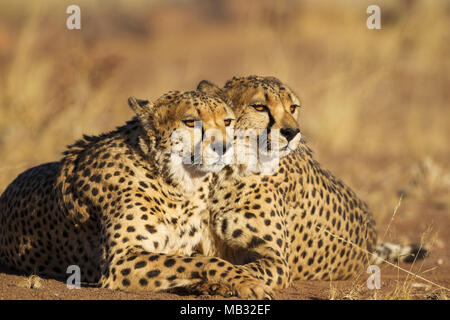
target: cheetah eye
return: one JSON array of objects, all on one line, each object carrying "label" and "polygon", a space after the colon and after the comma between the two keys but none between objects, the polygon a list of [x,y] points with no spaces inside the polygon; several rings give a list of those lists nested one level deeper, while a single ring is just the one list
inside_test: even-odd
[{"label": "cheetah eye", "polygon": [[187,126],[193,128],[195,125],[195,120],[183,120],[183,123]]},{"label": "cheetah eye", "polygon": [[231,125],[232,121],[232,119],[225,119],[224,122],[225,126],[227,127]]},{"label": "cheetah eye", "polygon": [[298,105],[293,104],[293,105],[290,106],[290,111],[292,114],[295,113],[296,109],[300,106]]},{"label": "cheetah eye", "polygon": [[254,104],[252,105],[251,105],[254,109],[260,112],[267,111],[268,109],[269,108],[265,105],[261,104]]}]

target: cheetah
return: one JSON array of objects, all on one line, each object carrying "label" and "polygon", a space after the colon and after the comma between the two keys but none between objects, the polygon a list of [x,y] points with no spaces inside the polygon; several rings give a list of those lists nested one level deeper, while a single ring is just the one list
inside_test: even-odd
[{"label": "cheetah", "polygon": [[[218,256],[239,265],[243,265],[268,286],[275,289],[288,287],[292,280],[331,280],[348,279],[356,274],[371,261],[380,262],[384,259],[409,261],[423,258],[426,251],[416,246],[400,246],[392,244],[377,245],[375,222],[367,205],[347,186],[330,172],[324,169],[314,158],[311,150],[300,135],[298,126],[300,102],[297,96],[290,88],[274,77],[250,76],[230,79],[222,89],[207,80],[200,81],[197,90],[217,95],[231,102],[236,118],[235,129],[265,129],[269,131],[279,128],[286,141],[280,146],[289,146],[284,153],[280,152],[279,166],[274,174],[259,175],[254,166],[232,165],[218,173],[215,178],[218,187],[211,191],[209,198],[210,219],[208,233],[202,240],[202,254]],[[295,141],[290,147],[289,142]]]},{"label": "cheetah", "polygon": [[[97,283],[104,288],[132,291],[157,291],[209,282],[223,285],[240,298],[272,298],[272,290],[244,268],[219,258],[192,255],[202,236],[202,229],[208,222],[207,199],[213,174],[224,168],[224,160],[230,148],[229,138],[235,119],[232,109],[220,97],[197,91],[183,92],[174,91],[164,95],[154,102],[132,98],[127,101],[135,114],[132,120],[113,131],[97,136],[86,136],[68,147],[60,161],[44,164],[28,170],[18,176],[0,196],[0,263],[15,270],[63,279],[69,265],[79,265],[83,282]],[[184,162],[185,156],[172,139],[176,129],[184,129],[191,138],[187,157],[196,157],[195,150],[200,146],[200,162]],[[215,129],[223,134],[220,142],[207,133]],[[196,137],[194,129],[200,123],[201,134]],[[216,150],[221,141],[222,154]]]}]

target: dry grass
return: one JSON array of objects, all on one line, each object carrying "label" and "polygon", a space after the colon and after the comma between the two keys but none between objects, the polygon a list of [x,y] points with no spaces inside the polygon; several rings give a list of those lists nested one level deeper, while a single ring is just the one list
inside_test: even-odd
[{"label": "dry grass", "polygon": [[418,299],[437,300],[448,300],[450,297],[447,290],[433,288],[430,286],[423,285],[422,283],[412,283],[411,286],[405,286],[403,282],[397,282],[389,291],[383,290],[373,290],[369,293],[364,284],[358,284],[349,289],[340,289],[336,287],[331,287],[329,293],[329,300],[358,300],[362,299],[373,300],[414,300]]},{"label": "dry grass", "polygon": [[[204,77],[220,84],[234,75],[260,74],[277,76],[297,91],[303,103],[301,123],[303,132],[315,151],[318,159],[355,189],[369,204],[380,227],[380,235],[386,229],[386,240],[414,241],[433,224],[437,247],[444,251],[446,242],[445,224],[449,221],[450,195],[450,152],[448,140],[450,135],[449,93],[450,83],[450,8],[447,1],[377,1],[382,10],[382,30],[367,30],[365,8],[374,1],[237,1],[110,1],[107,5],[96,1],[78,0],[82,13],[82,31],[70,31],[65,28],[65,9],[72,1],[35,1],[17,0],[0,2],[0,157],[0,193],[22,170],[37,164],[58,159],[65,146],[84,134],[100,133],[121,124],[131,116],[125,101],[130,96],[154,98],[171,89],[192,89]],[[430,208],[437,214],[411,232],[401,227],[419,221]],[[391,224],[392,210],[398,202],[400,190],[405,196]],[[393,297],[408,297],[408,290],[399,287]],[[440,257],[447,266],[450,256]]]},{"label": "dry grass", "polygon": [[[424,260],[419,261],[415,260],[410,264],[409,270],[391,262],[384,260],[384,264],[388,265],[396,269],[398,273],[398,278],[395,286],[392,290],[384,291],[380,296],[376,289],[370,298],[375,299],[382,299],[386,300],[391,299],[397,299],[407,300],[417,298],[417,293],[413,292],[413,288],[423,288],[427,291],[432,288],[442,293],[446,294],[450,293],[450,289],[430,280],[422,275],[433,269],[422,271]],[[353,300],[362,298],[367,288],[364,279],[363,273],[360,273],[351,280],[352,282],[350,289],[340,290],[333,286],[333,281],[330,281],[330,286],[328,296],[330,300],[340,299]],[[356,244],[345,239],[324,229],[320,230],[318,228],[318,232],[330,233],[335,237],[345,242],[349,242],[352,246],[361,249],[369,258],[374,254],[367,251]],[[431,228],[422,234],[421,240],[419,244],[420,249],[425,248],[424,242],[429,238],[432,232]],[[429,241],[428,250],[433,249],[434,242]],[[391,220],[392,221],[398,208],[398,205],[394,210]],[[421,265],[417,268],[415,268],[417,264]],[[399,279],[401,274],[402,280]],[[414,282],[416,281],[423,281],[421,282]]]}]

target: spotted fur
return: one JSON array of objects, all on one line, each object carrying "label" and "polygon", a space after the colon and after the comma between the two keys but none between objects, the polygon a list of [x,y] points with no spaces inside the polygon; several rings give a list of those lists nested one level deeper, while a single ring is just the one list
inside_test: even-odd
[{"label": "spotted fur", "polygon": [[[229,106],[218,97],[199,92],[170,92],[153,103],[130,98],[129,104],[136,114],[135,118],[112,132],[92,137],[87,136],[68,147],[61,161],[45,164],[25,171],[12,182],[0,197],[0,263],[17,270],[65,279],[68,265],[80,265],[83,281],[98,283],[105,288],[133,291],[141,290],[156,291],[208,282],[221,284],[237,296],[244,298],[259,298],[270,297],[271,291],[245,269],[222,259],[211,257],[191,257],[202,236],[202,229],[208,222],[206,203],[212,174],[223,168],[221,164],[206,164],[192,165],[174,164],[171,155],[173,143],[170,138],[173,131],[184,126],[185,117],[202,121],[203,129],[217,129],[226,135],[225,120],[235,118]],[[202,160],[211,155],[212,140],[204,134],[201,143],[205,152]]]},{"label": "spotted fur", "polygon": [[[368,263],[376,247],[377,237],[374,219],[366,204],[352,190],[316,161],[305,140],[301,139],[295,149],[281,159],[277,172],[272,175],[262,175],[238,166],[230,166],[215,177],[218,187],[211,191],[209,208],[211,212],[210,237],[203,237],[203,249],[205,254],[222,257],[234,263],[243,265],[271,288],[285,288],[294,280],[302,279],[307,280],[319,279],[328,280],[348,279],[362,270]],[[222,89],[207,81],[202,81],[198,87],[202,91],[216,94],[232,102],[237,121],[235,127],[259,128],[277,125],[281,128],[288,118],[291,127],[295,128],[294,119],[298,122],[300,101],[293,91],[276,78],[252,76],[229,80]],[[254,113],[254,100],[267,106],[266,114]]]}]

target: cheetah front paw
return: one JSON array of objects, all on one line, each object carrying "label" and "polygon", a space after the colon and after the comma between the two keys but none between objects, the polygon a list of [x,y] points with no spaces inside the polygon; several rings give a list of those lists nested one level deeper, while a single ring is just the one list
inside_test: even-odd
[{"label": "cheetah front paw", "polygon": [[232,287],[236,296],[243,299],[270,300],[274,299],[274,294],[272,289],[268,286],[264,284],[261,280],[249,278],[240,279],[238,283],[233,283]]},{"label": "cheetah front paw", "polygon": [[232,297],[234,294],[234,290],[228,285],[219,283],[207,282],[202,282],[197,284],[192,287],[192,290],[199,293],[199,294],[206,295],[219,295],[228,298],[228,297]]}]

